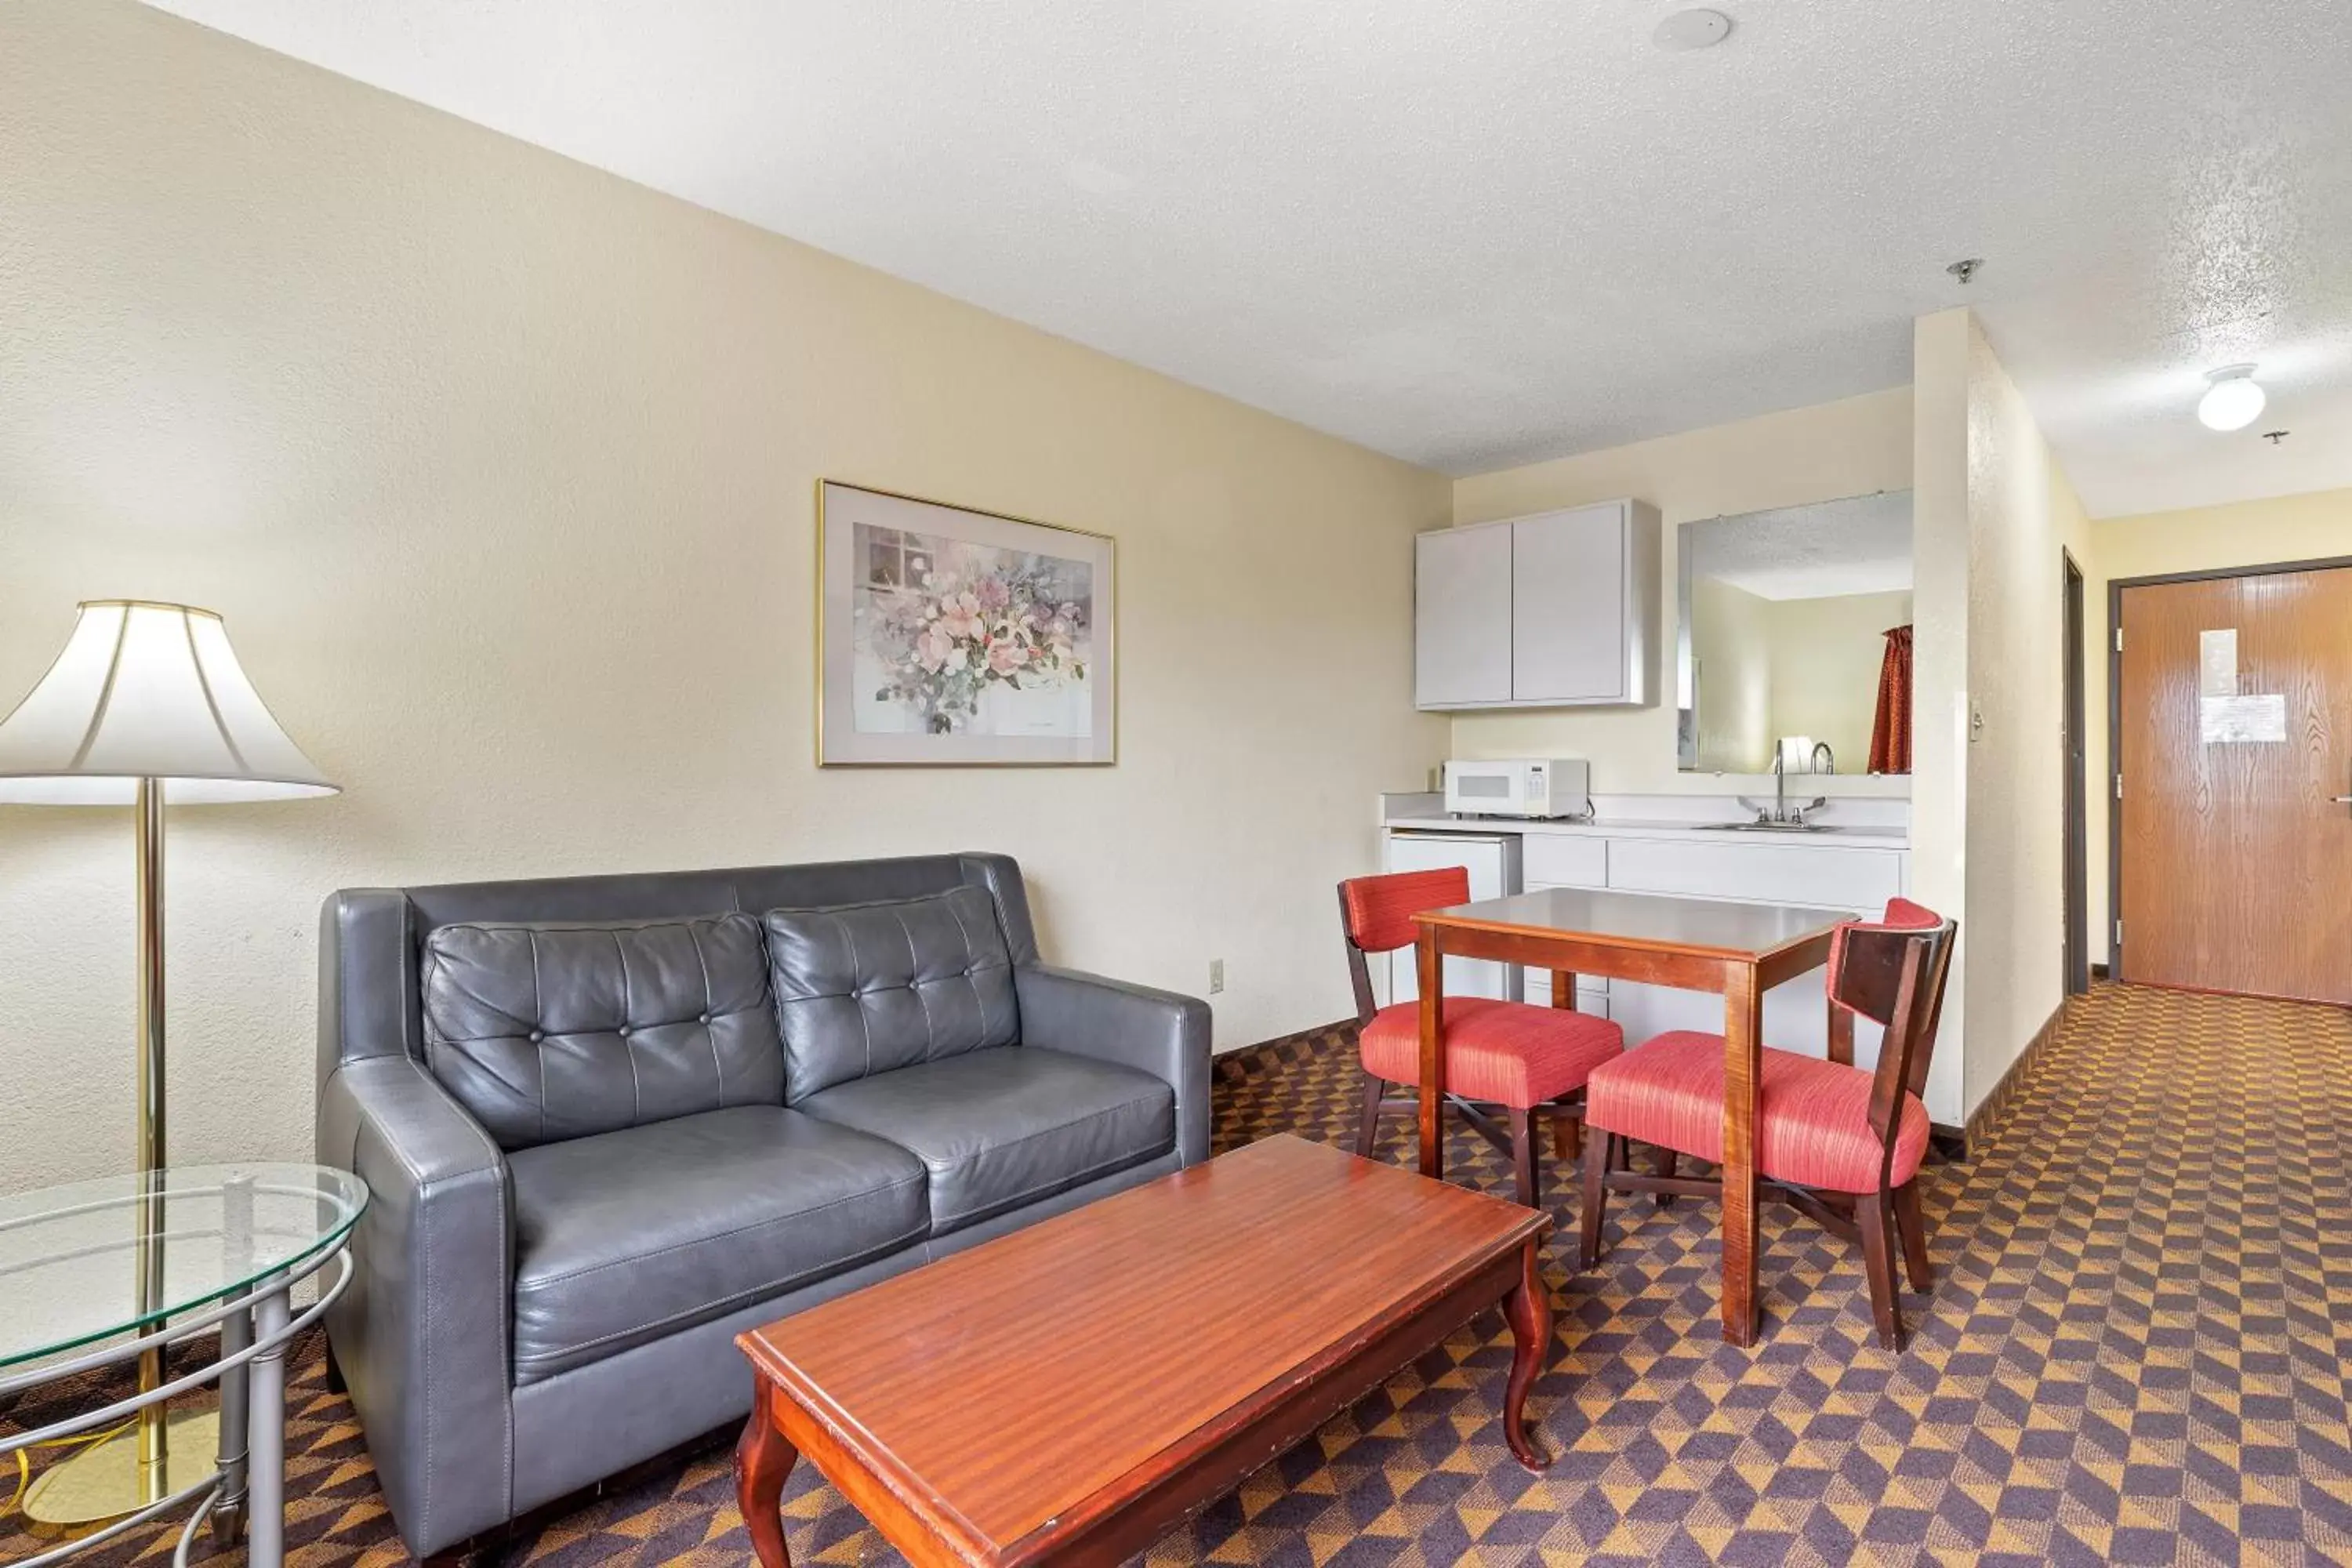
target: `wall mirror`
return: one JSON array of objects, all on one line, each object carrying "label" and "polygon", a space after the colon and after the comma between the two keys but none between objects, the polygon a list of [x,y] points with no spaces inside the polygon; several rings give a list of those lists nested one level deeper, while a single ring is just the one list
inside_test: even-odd
[{"label": "wall mirror", "polygon": [[1677,661],[1678,762],[1681,771],[1755,774],[1771,772],[1777,755],[1787,773],[1908,774],[1913,567],[1911,491],[1903,490],[1689,522],[1679,529]]}]

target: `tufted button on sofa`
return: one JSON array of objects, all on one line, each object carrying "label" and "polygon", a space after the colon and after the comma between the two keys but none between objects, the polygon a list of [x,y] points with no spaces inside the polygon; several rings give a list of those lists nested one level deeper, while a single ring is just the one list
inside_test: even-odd
[{"label": "tufted button on sofa", "polygon": [[327,1319],[336,1373],[348,1385],[396,1523],[415,1554],[438,1552],[745,1414],[751,1384],[730,1342],[739,1331],[1207,1157],[1209,1014],[1202,1002],[1043,964],[1017,865],[1006,857],[974,854],[802,866],[337,892],[322,921],[318,1157],[363,1176],[375,1198],[353,1238],[358,1278]]}]

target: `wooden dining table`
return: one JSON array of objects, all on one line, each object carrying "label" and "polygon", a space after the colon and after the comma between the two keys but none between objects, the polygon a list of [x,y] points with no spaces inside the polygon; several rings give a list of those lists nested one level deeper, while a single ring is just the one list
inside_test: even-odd
[{"label": "wooden dining table", "polygon": [[[1485,959],[1551,972],[1550,1005],[1573,1008],[1578,973],[1721,994],[1725,1000],[1725,1089],[1722,1176],[1722,1320],[1724,1339],[1743,1347],[1757,1341],[1756,1263],[1759,1238],[1756,1170],[1763,997],[1767,990],[1825,963],[1835,925],[1853,917],[1811,909],[1559,888],[1425,911],[1416,915],[1420,1038],[1419,1081],[1420,1170],[1430,1177],[1442,1175],[1444,1078],[1440,1006],[1444,957]],[[1833,1060],[1853,1061],[1852,1016],[1831,1005],[1828,1053]]]}]

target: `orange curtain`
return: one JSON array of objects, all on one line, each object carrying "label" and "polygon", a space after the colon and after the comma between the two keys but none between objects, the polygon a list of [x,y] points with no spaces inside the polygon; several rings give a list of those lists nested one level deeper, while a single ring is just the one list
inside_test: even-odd
[{"label": "orange curtain", "polygon": [[1908,625],[1887,630],[1868,764],[1870,773],[1911,773],[1913,628]]}]

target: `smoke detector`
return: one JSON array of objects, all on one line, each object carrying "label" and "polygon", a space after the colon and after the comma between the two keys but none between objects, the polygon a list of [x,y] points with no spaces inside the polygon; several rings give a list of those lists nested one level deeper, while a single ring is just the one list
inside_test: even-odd
[{"label": "smoke detector", "polygon": [[1663,49],[1680,52],[1707,48],[1721,42],[1728,36],[1732,26],[1730,18],[1721,12],[1705,8],[1694,8],[1675,12],[1661,21],[1654,33],[1654,41]]}]

